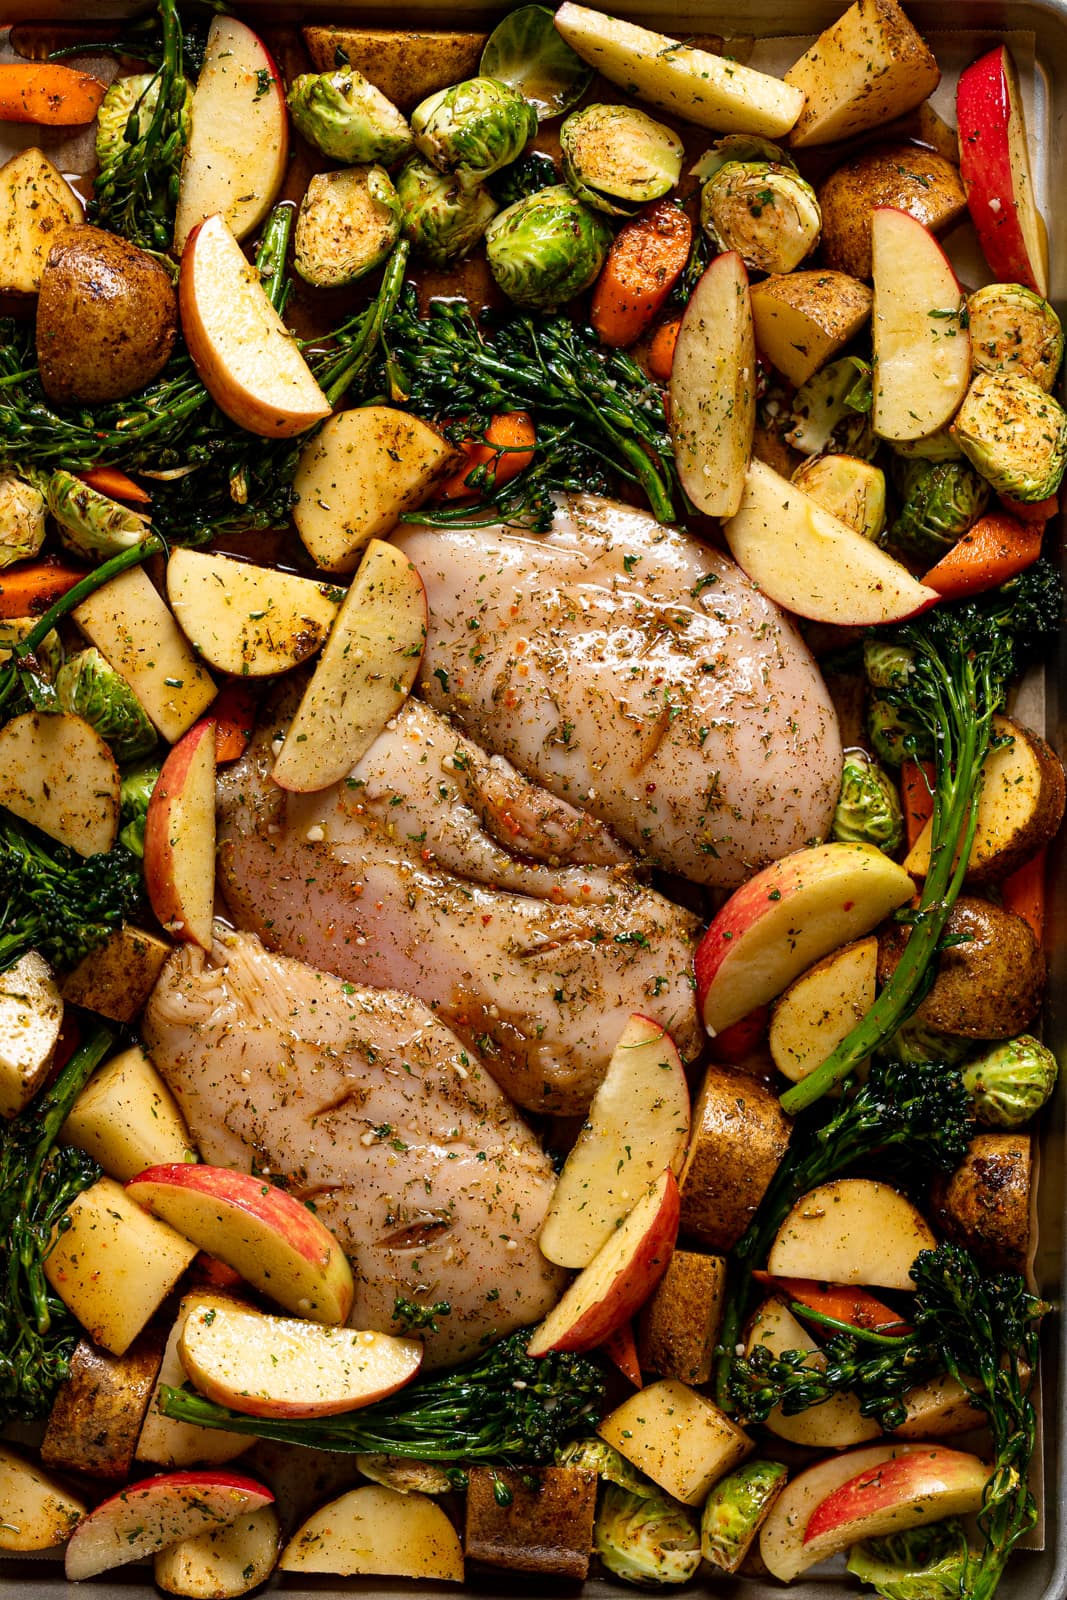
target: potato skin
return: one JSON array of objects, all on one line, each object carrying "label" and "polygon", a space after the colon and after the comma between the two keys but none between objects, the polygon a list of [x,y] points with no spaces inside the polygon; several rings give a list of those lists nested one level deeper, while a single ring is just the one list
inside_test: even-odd
[{"label": "potato skin", "polygon": [[45,1465],[67,1471],[78,1471],[109,1480],[126,1479],[130,1474],[140,1430],[161,1364],[166,1331],[155,1322],[145,1329],[121,1357],[96,1346],[88,1337],[81,1338],[72,1355],[69,1373],[57,1392],[41,1447],[41,1458]]},{"label": "potato skin", "polygon": [[[552,1466],[521,1471],[471,1467],[466,1505],[464,1548],[468,1560],[495,1568],[543,1574],[581,1582],[587,1577],[592,1544],[597,1482],[595,1473],[571,1466]],[[502,1507],[496,1499],[496,1483],[502,1479],[512,1495],[508,1504]]]},{"label": "potato skin", "polygon": [[640,1366],[660,1376],[693,1384],[706,1383],[711,1377],[716,1341],[724,1310],[726,1287],[726,1262],[724,1257],[676,1248],[661,1281],[641,1312],[638,1334]]},{"label": "potato skin", "polygon": [[[1010,1039],[1024,1030],[1040,1008],[1045,982],[1045,963],[1040,947],[1027,923],[1015,914],[978,897],[960,896],[949,915],[945,936],[964,936],[966,941],[944,950],[938,959],[938,973],[932,988],[915,1014],[917,1020],[938,1031],[969,1039]],[[903,924],[890,923],[879,936],[878,981],[882,987],[896,967],[910,932]]]},{"label": "potato skin", "polygon": [[949,1240],[970,1251],[988,1271],[1019,1273],[1025,1271],[1030,1235],[1031,1138],[1020,1133],[982,1133],[972,1139],[966,1157],[953,1173],[936,1177],[931,1188],[932,1222]]},{"label": "potato skin", "polygon": [[42,383],[48,397],[56,403],[110,401],[135,393],[157,376],[172,352],[178,329],[177,298],[168,274],[157,261],[125,239],[88,225],[66,229],[50,250],[42,276],[37,308],[36,343]]},{"label": "potato skin", "polygon": [[773,1092],[750,1075],[710,1065],[694,1108],[690,1149],[679,1184],[681,1195],[681,1233],[693,1237],[707,1250],[725,1254],[738,1242],[761,1200],[789,1144],[790,1124]]},{"label": "potato skin", "polygon": [[864,280],[871,279],[871,209],[887,205],[905,211],[934,233],[953,223],[966,209],[966,196],[957,168],[935,151],[904,142],[875,145],[834,171],[817,190],[822,216],[822,256],[826,265]]}]

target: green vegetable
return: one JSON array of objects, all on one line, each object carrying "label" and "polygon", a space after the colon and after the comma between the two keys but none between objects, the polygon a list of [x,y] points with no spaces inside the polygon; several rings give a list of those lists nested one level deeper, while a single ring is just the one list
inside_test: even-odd
[{"label": "green vegetable", "polygon": [[796,391],[792,406],[792,425],[784,436],[787,442],[806,456],[820,455],[829,452],[871,459],[877,447],[870,419],[871,397],[871,367],[857,357],[843,357],[824,366]]},{"label": "green vegetable", "polygon": [[348,164],[380,162],[390,166],[410,150],[413,140],[412,130],[397,108],[359,72],[347,65],[332,72],[300,75],[293,82],[286,98],[295,128],[314,146],[331,159]]},{"label": "green vegetable", "polygon": [[523,308],[550,313],[588,287],[600,272],[614,236],[604,219],[578,199],[565,185],[558,185],[543,190],[507,208],[494,219],[486,233],[487,254],[494,279],[508,297]]},{"label": "green vegetable", "polygon": [[937,461],[959,460],[963,453],[954,436],[950,425],[945,425],[934,432],[919,439],[907,441],[893,441],[891,447],[894,456],[904,459],[919,459]]},{"label": "green vegetable", "polygon": [[880,1048],[880,1054],[886,1059],[909,1063],[935,1061],[954,1066],[960,1065],[974,1047],[974,1041],[963,1037],[945,1034],[914,1018],[903,1024]]},{"label": "green vegetable", "polygon": [[77,1096],[114,1042],[114,1030],[99,1022],[69,1060],[50,1089],[11,1122],[0,1121],[0,1351],[0,1422],[33,1420],[47,1415],[58,1387],[69,1371],[69,1358],[82,1331],[45,1278],[43,1268],[53,1228],[75,1198],[100,1176],[100,1169],[90,1157],[74,1147],[56,1145],[57,1136]]},{"label": "green vegetable", "polygon": [[479,75],[508,84],[534,107],[539,122],[562,115],[580,99],[592,77],[592,70],[569,46],[555,27],[553,11],[538,5],[526,5],[507,14],[491,33],[481,56]]},{"label": "green vegetable", "polygon": [[926,759],[932,752],[932,745],[924,729],[887,699],[871,698],[867,710],[867,733],[872,748],[879,761],[890,767],[899,767],[908,755],[917,755]]},{"label": "green vegetable", "polygon": [[831,837],[838,841],[871,843],[891,856],[899,849],[904,837],[903,813],[895,785],[885,772],[862,749],[846,750],[843,764],[840,793],[831,828]]},{"label": "green vegetable", "polygon": [[1052,389],[1062,360],[1064,343],[1060,319],[1048,302],[1026,287],[1013,283],[996,283],[983,286],[968,297],[967,306],[972,347],[972,358],[976,371],[1020,373],[1032,379],[1048,392]]},{"label": "green vegetable", "polygon": [[150,533],[150,523],[146,517],[92,488],[69,471],[61,469],[53,473],[47,482],[46,497],[48,509],[58,524],[61,542],[75,554],[86,560],[102,560],[143,543]]},{"label": "green vegetable", "polygon": [[675,132],[635,107],[598,103],[583,107],[566,118],[560,131],[564,178],[579,199],[611,215],[630,215],[636,206],[668,194],[678,182],[685,148]]},{"label": "green vegetable", "polygon": [[882,542],[892,546],[924,563],[932,565],[949,551],[985,510],[990,496],[990,485],[965,459],[937,461],[919,459],[895,461],[892,477],[902,501],[899,512],[885,532]]},{"label": "green vegetable", "polygon": [[160,766],[148,761],[122,774],[120,791],[121,821],[119,840],[134,856],[143,860],[144,848],[144,832],[149,800],[159,776]]},{"label": "green vegetable", "polygon": [[516,160],[537,130],[537,112],[515,88],[485,75],[462,82],[431,94],[416,107],[410,120],[417,150],[440,172],[454,177],[462,187],[473,187],[492,174]]},{"label": "green vegetable", "polygon": [[487,186],[501,208],[507,207],[544,189],[556,185],[559,181],[554,161],[546,152],[533,150],[527,153],[509,166],[502,169],[487,182]]},{"label": "green vegetable", "polygon": [[1040,385],[1028,377],[981,372],[973,380],[952,425],[953,436],[967,458],[997,492],[1025,502],[1039,501],[1057,492],[1067,464],[1067,413]]},{"label": "green vegetable", "polygon": [[844,454],[823,454],[806,459],[793,474],[791,479],[824,508],[871,540],[878,540],[885,523],[886,489],[884,471],[868,460]]},{"label": "green vegetable", "polygon": [[388,257],[400,236],[401,204],[392,180],[381,166],[354,167],[317,174],[311,178],[300,207],[295,230],[294,266],[304,280],[318,287],[338,287],[353,282],[379,266]]},{"label": "green vegetable", "polygon": [[655,1484],[636,1469],[608,1442],[596,1436],[573,1440],[556,1452],[556,1464],[595,1472],[599,1478],[637,1496],[654,1496],[660,1492]]},{"label": "green vegetable", "polygon": [[552,1462],[559,1446],[573,1434],[586,1432],[599,1418],[605,1391],[601,1369],[587,1357],[563,1353],[536,1360],[525,1354],[530,1330],[522,1330],[499,1342],[465,1366],[421,1378],[389,1398],[355,1411],[331,1417],[292,1419],[260,1418],[228,1410],[190,1391],[164,1387],[160,1390],[160,1410],[174,1419],[342,1453],[380,1453],[429,1461],[540,1465]]},{"label": "green vegetable", "polygon": [[958,1600],[969,1593],[972,1556],[965,1531],[959,1522],[953,1519],[854,1545],[849,1554],[847,1571],[875,1589],[881,1600]]},{"label": "green vegetable", "polygon": [[864,671],[871,687],[877,690],[905,688],[915,669],[915,655],[911,649],[884,635],[875,633],[864,639],[863,644]]},{"label": "green vegetable", "polygon": [[153,750],[157,743],[157,733],[150,719],[126,681],[94,647],[75,653],[61,667],[55,681],[57,699],[63,711],[81,716],[92,725],[110,747],[118,763],[139,760]]},{"label": "green vegetable", "polygon": [[749,1461],[719,1481],[712,1489],[704,1505],[701,1521],[701,1547],[703,1559],[726,1572],[735,1572],[741,1563],[755,1535],[786,1481],[789,1472],[782,1463],[758,1459]]},{"label": "green vegetable", "polygon": [[796,171],[796,165],[788,151],[769,140],[753,134],[731,134],[718,139],[700,158],[690,170],[690,175],[703,184],[707,183],[728,163],[766,163]]},{"label": "green vegetable", "polygon": [[701,1562],[700,1535],[695,1514],[686,1506],[657,1490],[653,1495],[634,1494],[609,1482],[603,1486],[594,1524],[594,1548],[604,1566],[616,1577],[643,1587],[657,1587],[685,1582],[694,1576]]},{"label": "green vegetable", "polygon": [[396,189],[402,212],[402,232],[417,252],[439,267],[448,267],[469,253],[480,240],[497,211],[497,204],[488,189],[482,186],[464,188],[453,178],[442,174],[419,156],[414,156],[406,163],[397,180]]},{"label": "green vegetable", "polygon": [[966,1067],[963,1074],[964,1083],[973,1100],[975,1117],[985,1126],[1012,1130],[1024,1126],[1044,1105],[1054,1089],[1058,1074],[1058,1063],[1052,1051],[1034,1037],[1025,1034],[996,1045]]},{"label": "green vegetable", "polygon": [[734,161],[725,162],[702,187],[700,217],[702,229],[721,251],[736,250],[748,266],[770,273],[787,273],[796,268],[816,244],[821,228],[821,213],[814,189],[792,167],[766,161]]},{"label": "green vegetable", "polygon": [[45,514],[46,507],[45,496],[38,488],[12,472],[0,473],[0,569],[37,555],[44,541],[46,529]]}]

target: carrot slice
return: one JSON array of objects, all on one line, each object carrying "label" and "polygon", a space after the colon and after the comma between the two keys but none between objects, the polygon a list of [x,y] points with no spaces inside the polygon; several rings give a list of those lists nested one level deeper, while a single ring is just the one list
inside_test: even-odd
[{"label": "carrot slice", "polygon": [[692,240],[692,222],[674,203],[662,200],[646,206],[634,220],[623,227],[615,239],[594,288],[590,313],[591,322],[602,343],[616,347],[628,347],[643,333],[663,305],[687,263]]},{"label": "carrot slice", "polygon": [[465,457],[464,463],[439,486],[437,493],[440,500],[477,499],[481,492],[477,483],[468,483],[467,479],[475,468],[484,467],[494,487],[501,487],[530,465],[536,445],[536,431],[531,417],[525,410],[495,414],[482,436],[461,441],[460,447]]},{"label": "carrot slice", "polygon": [[0,619],[40,616],[86,575],[84,570],[74,568],[53,560],[46,560],[11,567],[0,573]]},{"label": "carrot slice", "polygon": [[100,493],[121,500],[141,504],[150,504],[151,496],[147,491],[118,468],[107,466],[98,466],[75,475],[83,482]]},{"label": "carrot slice", "polygon": [[979,518],[950,551],[923,577],[922,582],[943,596],[953,598],[980,593],[1000,585],[1032,565],[1040,554],[1044,528],[1044,522],[1027,522],[995,511]]},{"label": "carrot slice", "polygon": [[902,1334],[911,1330],[897,1312],[862,1288],[790,1277],[775,1277],[766,1271],[757,1271],[752,1274],[755,1280],[772,1289],[782,1297],[819,1314],[856,1327]]},{"label": "carrot slice", "polygon": [[238,759],[246,749],[254,727],[257,701],[257,693],[250,684],[234,679],[223,684],[209,710],[209,716],[216,724],[216,763],[224,763]]},{"label": "carrot slice", "polygon": [[1045,908],[1047,849],[1043,848],[1002,882],[1003,905],[1006,909],[1020,916],[1027,922],[1040,944],[1043,936],[1045,915]]},{"label": "carrot slice", "polygon": [[602,1347],[605,1354],[636,1389],[644,1387],[633,1330],[632,1323],[627,1321],[605,1340]]},{"label": "carrot slice", "polygon": [[921,762],[908,756],[902,764],[901,773],[901,794],[905,825],[907,848],[911,849],[933,814],[933,788],[935,773],[934,764],[930,761]]},{"label": "carrot slice", "polygon": [[682,313],[678,312],[662,321],[653,334],[649,344],[646,359],[648,371],[656,382],[665,385],[670,381],[673,364],[674,354],[682,319]]},{"label": "carrot slice", "polygon": [[73,126],[92,122],[106,93],[106,85],[93,76],[59,64],[26,62],[0,65],[0,121],[58,126]]}]

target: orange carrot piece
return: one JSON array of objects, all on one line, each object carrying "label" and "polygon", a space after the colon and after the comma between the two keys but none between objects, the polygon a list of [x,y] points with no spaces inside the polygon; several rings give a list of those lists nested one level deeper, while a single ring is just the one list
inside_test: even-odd
[{"label": "orange carrot piece", "polygon": [[98,466],[75,475],[87,485],[102,494],[121,500],[139,504],[150,504],[151,496],[147,491],[118,468],[107,466]]},{"label": "orange carrot piece", "polygon": [[59,64],[23,62],[0,65],[0,121],[58,126],[74,126],[92,122],[106,93],[106,85],[93,76]]},{"label": "orange carrot piece", "polygon": [[766,1271],[756,1271],[753,1275],[756,1281],[773,1290],[785,1300],[797,1303],[817,1313],[859,1328],[903,1333],[910,1330],[898,1313],[862,1288],[788,1277],[776,1277]]},{"label": "orange carrot piece", "polygon": [[659,312],[688,261],[692,238],[692,223],[685,213],[670,201],[660,200],[645,207],[616,237],[594,287],[589,318],[602,343],[623,349],[635,342]]},{"label": "orange carrot piece", "polygon": [[40,616],[86,575],[85,571],[49,559],[15,566],[0,572],[0,619],[8,619]]},{"label": "orange carrot piece", "polygon": [[216,724],[216,763],[225,763],[238,759],[246,749],[254,727],[258,695],[252,685],[237,678],[223,684],[209,710],[208,717]]},{"label": "orange carrot piece", "polygon": [[709,1049],[712,1059],[719,1063],[737,1065],[752,1053],[766,1034],[770,1014],[768,1005],[762,1005],[755,1008],[737,1021],[714,1036],[709,1042]]},{"label": "orange carrot piece", "polygon": [[1002,881],[1003,904],[1006,909],[1020,916],[1027,922],[1040,944],[1043,936],[1045,908],[1047,849],[1042,848],[1038,853]]},{"label": "orange carrot piece", "polygon": [[934,764],[930,761],[920,761],[908,756],[901,767],[901,795],[905,826],[907,849],[911,849],[932,815],[933,809],[933,786],[935,774]]},{"label": "orange carrot piece", "polygon": [[979,518],[942,560],[926,573],[921,581],[945,597],[953,598],[980,593],[999,586],[1032,565],[1039,557],[1045,523],[1025,522],[1002,513],[993,512]]},{"label": "orange carrot piece", "polygon": [[604,1353],[636,1389],[644,1387],[633,1330],[632,1323],[627,1321],[603,1342]]},{"label": "orange carrot piece", "polygon": [[680,312],[662,321],[655,331],[649,344],[646,359],[648,371],[656,382],[665,385],[670,381],[675,349],[682,318]]},{"label": "orange carrot piece", "polygon": [[1044,499],[1034,502],[1023,502],[1004,495],[998,497],[1004,511],[1024,522],[1038,522],[1043,523],[1057,516],[1059,509],[1058,495],[1054,494]]},{"label": "orange carrot piece", "polygon": [[474,499],[480,496],[479,487],[466,481],[476,467],[490,468],[489,475],[495,488],[503,486],[530,465],[536,445],[536,431],[531,417],[525,410],[495,414],[482,436],[463,440],[460,445],[465,457],[464,463],[439,486],[436,494],[440,500]]}]

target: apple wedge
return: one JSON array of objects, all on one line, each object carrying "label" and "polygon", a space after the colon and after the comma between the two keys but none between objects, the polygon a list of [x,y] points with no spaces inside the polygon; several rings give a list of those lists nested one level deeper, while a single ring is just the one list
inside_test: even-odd
[{"label": "apple wedge", "polygon": [[5,1445],[0,1447],[0,1552],[21,1552],[47,1550],[63,1542],[87,1511],[86,1505],[27,1459]]},{"label": "apple wedge", "polygon": [[736,251],[717,256],[703,273],[690,297],[678,332],[670,378],[670,430],[680,482],[695,506],[710,516],[732,517],[740,507],[754,434],[756,401],[756,359],[751,306],[746,268]]},{"label": "apple wedge", "polygon": [[997,280],[1022,284],[1045,298],[1048,294],[1048,258],[1046,230],[1035,203],[1023,107],[1014,63],[1007,47],[1000,44],[966,68],[958,80],[956,100],[960,174],[967,192],[968,207],[986,260]]},{"label": "apple wedge", "polygon": [[0,805],[85,858],[109,850],[115,841],[119,827],[120,799],[120,775],[109,746],[90,723],[74,714],[28,711],[12,718],[0,730]]},{"label": "apple wedge", "polygon": [[747,465],[740,505],[722,528],[732,556],[753,583],[778,605],[809,620],[845,626],[877,625],[910,617],[935,603],[940,596],[858,531],[827,510],[800,486],[789,482],[761,460],[755,458]]},{"label": "apple wedge", "polygon": [[859,1540],[879,1538],[948,1518],[975,1513],[981,1508],[992,1468],[975,1455],[942,1446],[929,1446],[858,1473],[837,1486],[813,1507],[804,1529],[803,1554],[806,1566],[825,1559]]},{"label": "apple wedge", "polygon": [[275,1566],[281,1543],[281,1530],[278,1515],[272,1504],[243,1515],[225,1527],[218,1527],[168,1546],[155,1554],[153,1565],[153,1576],[157,1587],[190,1600],[228,1600],[245,1594],[267,1581]]},{"label": "apple wedge", "polygon": [[593,1099],[584,1124],[560,1174],[539,1238],[540,1251],[552,1262],[569,1268],[586,1268],[659,1173],[670,1167],[677,1177],[684,1161],[690,1126],[689,1094],[684,1069],[675,1044],[660,1024],[636,1014],[626,1024]]},{"label": "apple wedge", "polygon": [[936,1249],[937,1239],[917,1208],[904,1196],[885,1183],[870,1179],[835,1179],[808,1192],[797,1201],[779,1229],[768,1256],[767,1271],[776,1278],[806,1278],[846,1285],[862,1285],[901,1290],[914,1290],[911,1269],[920,1251]]},{"label": "apple wedge", "polygon": [[208,217],[219,212],[237,239],[244,239],[267,216],[282,185],[288,163],[288,118],[284,87],[274,62],[260,38],[246,25],[232,16],[216,16],[212,21],[193,99],[191,134],[183,157],[175,219],[174,250],[180,254],[191,231]]},{"label": "apple wedge", "polygon": [[428,1496],[418,1493],[404,1493],[377,1484],[360,1487],[327,1504],[305,1521],[284,1549],[279,1565],[281,1571],[319,1572],[346,1576],[364,1574],[463,1582],[464,1573],[462,1550],[458,1534],[444,1511]]},{"label": "apple wedge", "polygon": [[179,281],[179,302],[184,338],[203,384],[221,410],[243,429],[272,439],[302,433],[331,414],[331,405],[315,380],[289,330],[268,299],[255,266],[248,261],[222,216],[216,213],[192,229],[182,253]]},{"label": "apple wedge", "polygon": [[755,1007],[775,998],[798,976],[831,951],[870,932],[888,914],[911,898],[914,886],[908,874],[873,845],[837,842],[804,848],[770,865],[737,890],[720,910],[695,949],[697,999],[707,1030],[714,1035],[738,1021]]},{"label": "apple wedge", "polygon": [[641,1198],[535,1330],[527,1346],[527,1354],[536,1357],[559,1351],[586,1351],[602,1343],[639,1309],[666,1270],[678,1231],[680,1211],[678,1185],[673,1171],[669,1167]]},{"label": "apple wedge", "polygon": [[149,800],[144,832],[144,868],[146,888],[153,911],[164,928],[178,940],[195,943],[205,950],[211,949],[214,902],[216,829],[215,806],[215,723],[209,718],[192,727],[168,754]]},{"label": "apple wedge", "polygon": [[256,1417],[304,1417],[327,1416],[353,1410],[390,1395],[414,1377],[422,1361],[423,1343],[386,1334],[274,1316],[235,1305],[193,1310],[186,1319],[178,1346],[181,1363],[198,1390],[217,1403]]},{"label": "apple wedge", "polygon": [[881,437],[895,442],[923,438],[948,423],[962,402],[971,378],[971,339],[966,320],[966,297],[940,244],[921,222],[902,210],[878,206],[870,212],[873,286],[872,332],[875,376],[872,407],[873,430]]},{"label": "apple wedge", "polygon": [[194,1466],[218,1466],[229,1462],[251,1448],[254,1439],[249,1435],[219,1428],[208,1428],[170,1418],[158,1408],[161,1387],[179,1388],[188,1381],[179,1353],[179,1344],[186,1320],[194,1311],[217,1310],[242,1303],[229,1295],[217,1293],[212,1289],[199,1289],[182,1295],[174,1321],[169,1330],[164,1352],[136,1445],[135,1460],[157,1468],[178,1469]]},{"label": "apple wedge", "polygon": [[423,581],[409,559],[393,546],[379,540],[372,540],[343,602],[314,673],[304,693],[271,774],[280,788],[309,793],[329,787],[347,774],[401,707],[417,676],[426,636],[427,606]]},{"label": "apple wedge", "polygon": [[79,1581],[139,1559],[180,1540],[232,1523],[243,1515],[273,1503],[274,1496],[264,1485],[242,1475],[212,1469],[162,1474],[130,1485],[94,1508],[79,1524],[66,1547],[65,1570],[68,1581]]},{"label": "apple wedge", "polygon": [[150,1168],[126,1184],[126,1193],[142,1208],[166,1221],[184,1237],[239,1272],[244,1279],[287,1310],[323,1323],[343,1324],[353,1301],[354,1285],[348,1261],[334,1237],[312,1211],[284,1191],[251,1174],[203,1164],[176,1163]]},{"label": "apple wedge", "polygon": [[274,675],[300,664],[319,650],[336,616],[342,595],[336,587],[286,572],[203,551],[181,548],[173,550],[167,565],[167,595],[177,621],[200,657],[219,670],[243,677]]},{"label": "apple wedge", "polygon": [[878,947],[877,938],[872,936],[838,948],[794,981],[773,1007],[768,1035],[768,1047],[777,1069],[794,1083],[799,1081],[820,1065],[860,1021],[875,1002]]}]

